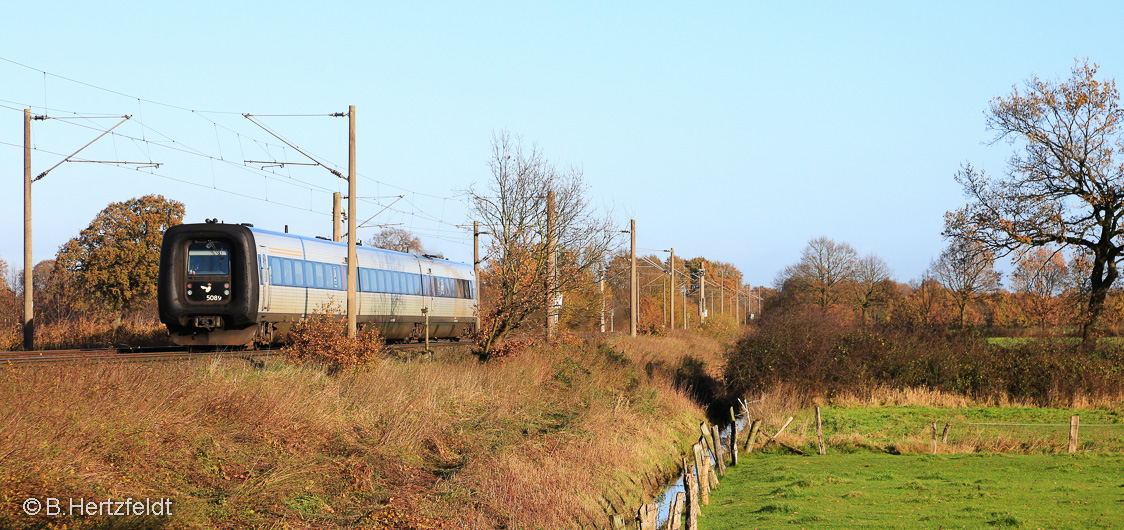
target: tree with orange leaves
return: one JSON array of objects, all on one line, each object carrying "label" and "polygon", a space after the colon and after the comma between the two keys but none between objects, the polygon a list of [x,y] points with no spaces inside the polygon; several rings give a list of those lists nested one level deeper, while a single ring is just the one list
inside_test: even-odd
[{"label": "tree with orange leaves", "polygon": [[1119,96],[1114,80],[1097,79],[1098,65],[1075,61],[1070,78],[1062,82],[1046,81],[1033,77],[1025,83],[1025,93],[1015,86],[1010,96],[993,99],[988,117],[988,127],[997,133],[995,140],[1005,139],[1021,147],[1011,156],[1006,177],[994,178],[966,163],[955,177],[973,202],[960,209],[946,214],[945,235],[955,239],[970,239],[1002,254],[1053,244],[1074,249],[1091,257],[1090,289],[1086,304],[1088,309],[1082,332],[1082,348],[1088,352],[1095,343],[1094,331],[1111,287],[1119,276],[1118,265],[1124,255],[1124,167],[1117,155],[1124,145]]}]

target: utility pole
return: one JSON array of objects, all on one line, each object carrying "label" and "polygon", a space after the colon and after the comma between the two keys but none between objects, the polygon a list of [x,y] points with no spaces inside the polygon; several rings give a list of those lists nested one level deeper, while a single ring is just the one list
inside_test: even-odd
[{"label": "utility pole", "polygon": [[638,322],[638,283],[637,272],[636,249],[636,236],[635,219],[630,219],[630,233],[631,236],[630,257],[630,336],[634,338],[637,334]]},{"label": "utility pole", "polygon": [[726,270],[724,266],[721,270],[720,291],[720,296],[721,312],[725,313],[726,309],[725,306],[724,295],[726,288],[725,280],[726,276]]},{"label": "utility pole", "polygon": [[480,297],[479,266],[481,262],[479,251],[479,236],[483,234],[488,234],[488,232],[479,232],[479,221],[473,221],[473,234],[474,256],[473,262],[474,274],[474,292],[477,303],[474,309],[476,314],[475,321],[475,325],[476,331],[479,331],[481,326],[481,320],[479,303]]},{"label": "utility pole", "polygon": [[24,269],[23,273],[24,293],[23,344],[26,351],[34,350],[33,288],[32,274],[33,268],[32,250],[31,177],[31,120],[30,109],[24,109]]},{"label": "utility pole", "polygon": [[699,274],[700,284],[700,304],[699,308],[700,320],[700,325],[706,317],[705,288],[706,281],[705,274],[705,265],[701,265]]},{"label": "utility pole", "polygon": [[349,162],[348,187],[349,191],[348,202],[348,259],[347,300],[348,334],[349,338],[354,338],[357,333],[357,321],[358,305],[356,299],[357,276],[356,217],[356,199],[357,195],[356,186],[357,175],[356,170],[356,110],[354,105],[349,105]]},{"label": "utility pole", "polygon": [[332,214],[333,222],[333,230],[332,241],[337,242],[341,242],[342,222],[342,218],[341,193],[335,192],[333,195],[333,210]]},{"label": "utility pole", "polygon": [[[80,148],[72,154],[32,179],[31,174],[31,132],[30,123],[32,119],[39,120],[47,120],[48,116],[31,116],[30,109],[24,109],[24,271],[23,275],[24,289],[23,345],[25,350],[34,350],[34,336],[33,273],[32,238],[32,217],[31,213],[32,201],[31,187],[33,182],[40,180],[49,173],[110,132],[132,117],[126,114],[122,120]],[[130,162],[109,162],[117,164],[141,164],[158,166],[161,164]]]},{"label": "utility pole", "polygon": [[740,301],[741,287],[739,284],[739,288],[735,291],[735,321],[740,322],[740,310],[741,312]]},{"label": "utility pole", "polygon": [[599,328],[601,333],[605,333],[605,294],[604,296],[606,269],[603,262],[599,262],[599,286],[601,301],[600,322],[600,326]]},{"label": "utility pole", "polygon": [[552,341],[556,335],[558,311],[560,307],[558,300],[559,294],[557,272],[557,258],[556,253],[557,239],[555,231],[555,192],[551,189],[547,194],[547,276],[546,280],[547,302],[545,337],[548,343]]},{"label": "utility pole", "polygon": [[673,246],[670,250],[669,268],[670,272],[670,309],[669,313],[670,317],[670,329],[675,330],[674,319],[674,303],[675,295],[674,297],[675,287],[675,258],[674,249]]}]

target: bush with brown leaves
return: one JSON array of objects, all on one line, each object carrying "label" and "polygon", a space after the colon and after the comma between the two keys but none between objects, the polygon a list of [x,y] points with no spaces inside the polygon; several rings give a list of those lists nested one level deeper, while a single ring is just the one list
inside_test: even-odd
[{"label": "bush with brown leaves", "polygon": [[339,314],[336,305],[331,303],[317,309],[312,315],[293,325],[289,336],[290,344],[281,350],[288,360],[298,365],[309,363],[325,365],[332,374],[341,370],[356,368],[376,360],[386,345],[375,327],[360,327],[355,337],[348,337],[346,318]]}]

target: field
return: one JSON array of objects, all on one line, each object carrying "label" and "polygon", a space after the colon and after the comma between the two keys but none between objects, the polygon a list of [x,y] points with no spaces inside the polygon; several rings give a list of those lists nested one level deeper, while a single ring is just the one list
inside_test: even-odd
[{"label": "field", "polygon": [[[1124,528],[1124,419],[1117,408],[1108,403],[1073,411],[1060,409],[974,403],[964,398],[920,390],[894,391],[885,389],[862,398],[842,399],[834,405],[821,407],[828,456],[801,457],[771,444],[741,461],[725,478],[699,523],[701,529],[765,528]],[[817,450],[813,411],[802,410],[780,439],[815,455]],[[772,434],[787,415],[772,407],[778,405],[776,397],[753,405],[758,416],[766,418],[766,430]],[[1078,454],[1068,455],[1069,419],[1075,413],[1081,420]],[[947,443],[937,442],[938,454],[932,455],[932,423],[942,432],[946,423],[951,424]]]},{"label": "field", "polygon": [[1015,455],[993,454],[924,455],[902,456],[886,454],[860,453],[807,457],[773,454],[744,459],[728,473],[699,521],[701,530],[761,528],[1060,528],[1124,528],[1124,457],[1117,455]]}]

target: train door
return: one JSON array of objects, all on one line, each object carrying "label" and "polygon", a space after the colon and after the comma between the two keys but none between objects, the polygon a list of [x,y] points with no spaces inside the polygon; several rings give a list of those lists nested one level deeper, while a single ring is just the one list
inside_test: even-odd
[{"label": "train door", "polygon": [[259,253],[259,277],[261,280],[261,294],[259,298],[260,302],[259,311],[266,312],[270,310],[271,294],[271,271],[268,260],[268,256]]}]

